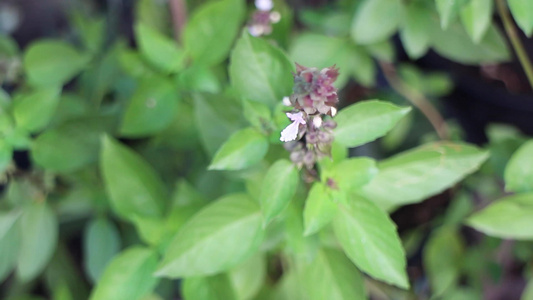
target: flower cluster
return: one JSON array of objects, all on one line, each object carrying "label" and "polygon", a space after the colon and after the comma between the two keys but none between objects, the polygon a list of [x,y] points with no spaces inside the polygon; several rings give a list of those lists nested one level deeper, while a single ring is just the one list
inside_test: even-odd
[{"label": "flower cluster", "polygon": [[255,5],[257,9],[253,14],[248,25],[248,29],[249,33],[253,36],[258,36],[267,35],[272,32],[272,25],[280,21],[281,16],[279,12],[273,11],[273,4],[272,0],[256,0]]},{"label": "flower cluster", "polygon": [[296,64],[297,71],[294,75],[294,84],[293,93],[289,99],[289,105],[295,107],[292,112],[287,113],[287,117],[293,122],[281,132],[281,141],[285,142],[285,148],[291,152],[290,159],[300,167],[305,166],[308,170],[312,170],[317,160],[325,156],[330,156],[331,146],[334,138],[332,130],[336,127],[336,123],[331,119],[336,113],[336,105],[338,101],[337,90],[333,85],[338,76],[338,69],[334,66],[320,70],[313,68],[307,68],[300,65]]}]

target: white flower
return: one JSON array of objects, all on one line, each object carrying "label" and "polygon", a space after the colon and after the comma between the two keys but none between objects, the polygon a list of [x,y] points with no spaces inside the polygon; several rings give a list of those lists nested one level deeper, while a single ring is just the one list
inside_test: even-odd
[{"label": "white flower", "polygon": [[255,0],[255,5],[258,10],[265,11],[270,11],[273,7],[273,1],[271,0]]},{"label": "white flower", "polygon": [[299,125],[301,124],[305,126],[306,122],[303,118],[303,112],[299,112],[294,114],[292,113],[286,113],[287,117],[293,122],[284,129],[281,133],[280,141],[285,142],[292,141],[296,139],[298,135]]}]

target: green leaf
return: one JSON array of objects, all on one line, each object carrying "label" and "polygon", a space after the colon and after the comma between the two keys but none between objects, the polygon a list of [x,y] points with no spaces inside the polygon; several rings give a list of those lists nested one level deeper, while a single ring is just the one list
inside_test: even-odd
[{"label": "green leaf", "polygon": [[31,155],[33,160],[40,166],[51,171],[68,172],[78,169],[91,163],[97,161],[100,147],[100,138],[102,133],[106,131],[106,123],[104,119],[100,118],[81,118],[66,122],[59,126],[46,131],[35,139],[31,148]]},{"label": "green leaf", "polygon": [[383,61],[387,62],[392,63],[395,61],[395,52],[396,52],[394,44],[390,41],[389,40],[385,40],[380,42],[369,44],[365,46],[365,49],[369,51],[369,53],[379,61]]},{"label": "green leaf", "polygon": [[533,225],[533,218],[530,217],[533,213],[533,193],[519,194],[505,197],[491,204],[487,207],[476,213],[467,219],[466,223],[470,226],[488,235],[508,239],[524,239],[529,240],[533,239],[533,232],[531,229]]},{"label": "green leaf", "polygon": [[20,250],[18,255],[17,274],[21,281],[26,282],[34,278],[41,273],[48,263],[55,250],[58,238],[58,222],[55,215],[45,202],[30,204],[24,208],[21,216],[20,225],[21,239]]},{"label": "green leaf", "polygon": [[268,149],[268,141],[265,136],[264,136],[252,128],[246,128],[234,133],[220,148],[215,155],[209,167],[209,170],[240,170],[251,166],[261,161],[266,154]]},{"label": "green leaf", "polygon": [[152,28],[139,22],[135,27],[136,40],[137,40],[140,50],[143,55],[153,66],[166,73],[172,73],[177,72],[183,69],[185,64],[185,52],[181,49],[175,41]]},{"label": "green leaf", "polygon": [[528,37],[531,37],[533,33],[533,2],[526,0],[508,0],[508,4],[510,8],[513,17],[516,22]]},{"label": "green leaf", "polygon": [[345,38],[339,38],[311,33],[303,33],[295,38],[292,43],[290,50],[290,57],[296,62],[304,66],[320,68],[330,67],[336,64],[340,69],[340,73],[334,85],[338,88],[345,86],[349,78],[352,73],[362,84],[369,85],[373,83],[375,75],[375,67],[373,61],[364,48],[356,46],[349,40]]},{"label": "green leaf", "polygon": [[523,293],[520,299],[523,300],[529,300],[533,299],[533,279],[529,279],[529,280]]},{"label": "green leaf", "polygon": [[471,64],[496,63],[506,61],[510,59],[510,54],[507,42],[498,29],[493,25],[490,26],[482,39],[478,44],[474,43],[460,24],[455,23],[450,25],[447,30],[434,30],[431,37],[433,49],[439,54],[454,61],[465,64]]},{"label": "green leaf", "polygon": [[435,0],[436,4],[437,10],[440,16],[442,29],[447,29],[452,22],[457,16],[462,7],[466,4],[468,0]]},{"label": "green leaf", "polygon": [[430,45],[432,24],[431,15],[431,11],[417,1],[410,1],[406,8],[406,18],[400,33],[400,38],[405,49],[410,58],[417,59],[426,53]]},{"label": "green leaf", "polygon": [[162,215],[164,210],[167,193],[161,180],[152,168],[136,153],[106,135],[102,141],[102,145],[100,165],[106,189],[115,212],[127,220],[137,216],[154,217],[158,217]]},{"label": "green leaf", "polygon": [[331,221],[334,217],[337,210],[337,205],[334,201],[332,195],[330,194],[329,187],[322,183],[317,182],[313,184],[310,190],[305,203],[304,214],[304,235],[307,236],[316,233]]},{"label": "green leaf", "polygon": [[423,251],[424,266],[429,278],[433,291],[433,295],[437,297],[441,295],[448,289],[454,286],[459,278],[462,258],[463,257],[464,247],[460,237],[455,227],[441,227],[432,233]]},{"label": "green leaf", "polygon": [[78,73],[83,70],[89,61],[90,57],[78,51],[68,43],[62,41],[50,40],[41,40],[30,45],[25,52],[23,60],[23,65],[29,81],[32,85],[42,87],[59,86],[65,83],[74,77]]},{"label": "green leaf", "polygon": [[229,272],[229,277],[238,299],[252,299],[259,291],[264,284],[267,271],[267,262],[265,258],[262,254],[256,254]]},{"label": "green leaf", "polygon": [[162,276],[173,278],[211,275],[230,269],[250,256],[258,247],[262,239],[263,233],[261,225],[261,214],[258,205],[243,194],[231,194],[218,200],[204,208],[185,224],[175,237],[169,246],[156,274]]},{"label": "green leaf", "polygon": [[356,190],[368,183],[375,177],[378,172],[378,168],[376,167],[376,163],[374,159],[363,157],[359,157],[357,158],[351,158],[343,161],[336,165],[332,171],[332,176],[336,184],[340,189],[342,191],[348,192]]},{"label": "green leaf", "polygon": [[505,188],[507,191],[520,192],[533,192],[533,140],[530,140],[523,144],[511,157],[504,171]]},{"label": "green leaf", "polygon": [[105,268],[111,260],[120,250],[120,236],[118,231],[114,224],[104,218],[100,218],[91,221],[86,228],[84,235],[84,267],[88,276],[92,281],[94,283],[98,281]]},{"label": "green leaf", "polygon": [[142,78],[139,84],[125,110],[121,125],[119,131],[121,135],[129,137],[139,137],[154,134],[168,127],[175,117],[176,113],[179,96],[172,84],[166,78],[158,76]]},{"label": "green leaf", "polygon": [[264,224],[268,224],[272,219],[280,214],[287,206],[295,194],[299,181],[299,175],[293,163],[287,160],[283,159],[273,164],[269,169],[264,178],[259,199],[264,220]]},{"label": "green leaf", "polygon": [[344,300],[365,299],[367,298],[365,290],[363,277],[359,271],[341,251],[330,249],[323,249],[318,254],[315,260],[305,269],[307,282],[307,286],[309,291],[310,300],[321,300],[325,299],[332,300]]},{"label": "green leaf", "polygon": [[8,276],[15,266],[17,261],[17,257],[19,253],[20,243],[20,228],[18,220],[20,216],[19,212],[14,210],[8,213],[4,213],[0,214],[0,282],[4,282],[4,279]]},{"label": "green leaf", "polygon": [[281,101],[283,97],[288,96],[292,93],[293,78],[292,73],[294,69],[291,63],[281,49],[274,46],[265,40],[250,36],[245,30],[237,42],[231,54],[231,60],[229,68],[229,74],[233,85],[243,98],[264,103],[272,108]]},{"label": "green leaf", "polygon": [[243,109],[243,113],[247,121],[258,130],[262,132],[267,133],[272,129],[273,125],[272,115],[269,107],[262,103],[254,101],[242,100]]},{"label": "green leaf", "polygon": [[17,126],[29,131],[34,132],[41,130],[48,124],[55,111],[59,101],[60,89],[53,87],[46,87],[27,94],[18,95],[13,101],[13,115],[16,122]]},{"label": "green leaf", "polygon": [[105,270],[92,293],[90,299],[93,300],[137,300],[150,293],[156,286],[159,279],[152,275],[157,265],[157,254],[155,251],[140,247],[133,247],[125,250],[118,255],[114,257]]},{"label": "green leaf", "polygon": [[339,212],[333,222],[335,233],[343,249],[352,262],[360,269],[364,272],[377,279],[402,288],[407,289],[409,286],[406,270],[406,261],[405,254],[394,224],[386,213],[380,209],[372,202],[363,198],[356,197],[349,200],[349,206],[340,206]]},{"label": "green leaf", "polygon": [[237,298],[227,274],[220,274],[215,276],[203,277],[198,277],[186,278],[183,283],[182,292],[185,300],[230,300],[245,299],[243,298]]},{"label": "green leaf", "polygon": [[3,173],[7,168],[11,162],[12,161],[13,149],[11,145],[4,139],[0,139],[0,173]]},{"label": "green leaf", "polygon": [[336,141],[345,146],[350,147],[355,147],[372,141],[384,135],[396,125],[399,120],[412,109],[409,107],[399,107],[387,102],[373,100],[356,103],[343,109],[338,114],[335,119],[338,125],[334,132]]},{"label": "green leaf", "polygon": [[403,7],[401,1],[397,0],[366,0],[360,4],[353,21],[351,29],[351,37],[359,44],[370,44],[386,40],[394,34],[400,24],[403,20]]},{"label": "green leaf", "polygon": [[243,0],[224,0],[207,3],[203,5],[193,13],[184,30],[183,37],[185,46],[188,52],[196,63],[208,65],[215,65],[222,62],[227,56],[238,33],[245,14],[245,8]]},{"label": "green leaf", "polygon": [[389,210],[405,204],[420,202],[428,197],[439,193],[455,184],[467,175],[477,170],[488,157],[488,153],[471,145],[447,142],[442,142],[424,145],[396,155],[378,164],[379,172],[375,178],[362,189],[362,194],[383,208]]},{"label": "green leaf", "polygon": [[493,10],[493,0],[470,0],[461,11],[461,20],[467,32],[475,43],[479,43],[481,41],[491,22]]}]

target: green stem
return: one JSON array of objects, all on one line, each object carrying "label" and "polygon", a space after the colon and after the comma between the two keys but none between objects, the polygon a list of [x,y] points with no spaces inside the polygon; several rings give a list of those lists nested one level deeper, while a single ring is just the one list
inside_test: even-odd
[{"label": "green stem", "polygon": [[498,11],[501,17],[506,33],[510,40],[514,50],[519,60],[522,67],[525,72],[531,87],[533,90],[533,66],[529,58],[519,37],[517,29],[514,24],[511,16],[508,10],[506,5],[505,0],[496,0]]}]

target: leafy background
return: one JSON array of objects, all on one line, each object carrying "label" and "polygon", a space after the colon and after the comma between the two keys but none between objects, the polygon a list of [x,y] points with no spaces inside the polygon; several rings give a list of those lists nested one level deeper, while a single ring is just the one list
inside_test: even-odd
[{"label": "leafy background", "polygon": [[[0,205],[0,297],[7,299],[368,299],[532,299],[533,145],[527,135],[532,134],[531,63],[527,61],[533,29],[533,8],[528,0],[448,0],[274,1],[281,18],[266,37],[252,37],[245,28],[254,10],[253,3],[239,0],[185,1],[48,1],[22,0],[0,2],[0,163],[2,186]],[[331,160],[320,161],[320,179],[306,184],[279,141],[279,133],[288,123],[280,100],[291,93],[294,60],[305,66],[326,67],[336,64],[342,71],[336,83],[341,100]],[[338,183],[338,190],[328,185],[330,179]]]}]

